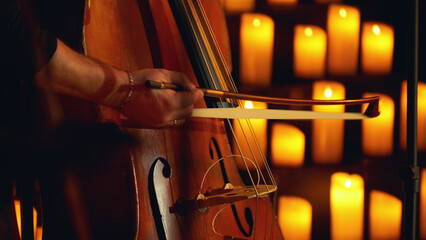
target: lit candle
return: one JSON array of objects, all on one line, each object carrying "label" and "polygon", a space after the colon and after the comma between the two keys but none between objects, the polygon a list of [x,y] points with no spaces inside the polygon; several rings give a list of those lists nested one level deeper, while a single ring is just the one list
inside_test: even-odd
[{"label": "lit candle", "polygon": [[332,174],[331,179],[330,197],[331,217],[331,234],[333,240],[359,239],[363,239],[363,223],[364,201],[364,183],[363,179],[360,175],[354,174],[351,175],[343,172],[339,172]]},{"label": "lit candle", "polygon": [[294,76],[301,78],[319,78],[323,77],[325,73],[326,41],[326,36],[325,31],[321,28],[317,26],[309,25],[296,25],[294,31],[294,50],[293,54],[294,70]]},{"label": "lit candle", "polygon": [[273,165],[279,167],[298,167],[302,166],[304,161],[305,143],[305,136],[303,132],[295,126],[283,123],[275,123],[272,127],[271,148],[272,156],[271,160]]},{"label": "lit candle", "polygon": [[391,73],[392,69],[393,60],[394,40],[394,31],[392,26],[381,23],[369,22],[364,22],[362,26],[361,59],[361,68],[363,73],[371,75],[386,75]]},{"label": "lit candle", "polygon": [[255,0],[222,0],[222,5],[227,15],[228,14],[238,14],[244,12],[253,11],[255,7]]},{"label": "lit candle", "polygon": [[298,1],[299,0],[267,0],[267,2],[269,5],[278,6],[288,6],[297,5]]},{"label": "lit candle", "polygon": [[[377,156],[382,157],[391,155],[393,150],[393,140],[394,118],[394,103],[391,97],[387,95],[379,93],[365,93],[363,96],[364,98],[376,96],[380,96],[379,104],[379,108],[380,114],[378,117],[369,119],[362,120],[362,145],[363,153],[370,156]],[[363,107],[363,111],[365,111],[367,107],[365,104]]]},{"label": "lit candle", "polygon": [[[344,120],[331,119],[329,120],[319,119],[317,120],[313,120],[312,131],[312,159],[314,163],[327,164],[339,163],[341,161],[343,153],[344,131]],[[344,85],[338,82],[330,81],[316,81],[313,85],[313,99],[323,99],[328,100],[345,99],[345,89]],[[339,113],[345,111],[345,107],[342,105],[327,106],[319,105],[313,107],[313,111],[324,112],[330,112]]]},{"label": "lit candle", "polygon": [[[418,103],[417,108],[418,120],[417,118],[418,124],[417,129],[418,133],[417,138],[417,142],[418,146],[417,147],[419,151],[426,151],[426,83],[418,82]],[[401,149],[406,150],[407,138],[407,95],[407,81],[403,81],[401,88],[401,103],[400,110],[401,108],[400,121],[400,145]]]},{"label": "lit candle", "polygon": [[262,14],[245,13],[241,16],[240,45],[240,83],[247,85],[253,85],[263,87],[269,86],[271,82],[273,53],[274,29],[274,22],[270,17]]},{"label": "lit candle", "polygon": [[[264,167],[263,159],[261,154],[255,143],[254,137],[251,133],[250,128],[248,124],[250,122],[252,128],[255,134],[258,143],[262,153],[266,153],[267,143],[267,119],[252,119],[248,120],[242,119],[240,120],[234,119],[233,123],[233,127],[238,143],[234,140],[233,143],[233,152],[238,155],[242,155],[241,154],[238,147],[239,146],[242,152],[243,156],[250,159],[256,164],[255,161],[258,163],[260,168]],[[260,102],[244,101],[244,108],[249,109],[267,109],[267,104]],[[246,170],[246,166],[241,158],[235,158],[238,169]],[[247,162],[247,166],[251,169],[255,169],[254,164],[246,160]]]},{"label": "lit candle", "polygon": [[290,196],[280,196],[279,199],[279,212],[278,214],[279,224],[283,232],[284,238],[288,240],[307,240],[311,239],[312,205],[306,200],[302,198],[298,197]]},{"label": "lit candle", "polygon": [[381,191],[372,190],[370,193],[370,200],[369,223],[369,235],[371,240],[375,240],[386,239],[390,240],[393,239],[397,240],[400,239],[401,228],[402,206],[402,202],[396,197]]},{"label": "lit candle", "polygon": [[360,13],[358,8],[345,5],[330,4],[328,8],[327,28],[328,36],[328,61],[327,68],[329,73],[335,75],[355,75],[357,71],[358,67],[359,34],[360,28]]},{"label": "lit candle", "polygon": [[420,209],[419,220],[420,228],[419,226],[420,234],[420,238],[422,239],[426,239],[426,169],[422,169],[421,174],[421,176],[420,181],[421,179],[420,188]]}]

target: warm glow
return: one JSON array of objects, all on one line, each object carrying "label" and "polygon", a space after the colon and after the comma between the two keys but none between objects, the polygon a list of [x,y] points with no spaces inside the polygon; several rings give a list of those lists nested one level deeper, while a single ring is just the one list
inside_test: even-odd
[{"label": "warm glow", "polygon": [[[234,119],[233,123],[233,127],[239,147],[240,147],[243,155],[259,165],[260,169],[264,167],[262,155],[257,147],[255,143],[254,137],[251,133],[249,125],[249,122],[254,132],[262,153],[265,154],[267,146],[267,119],[252,119],[248,120],[242,119],[240,120]],[[247,109],[267,109],[267,104],[262,102],[244,101],[242,105]],[[239,169],[246,170],[246,166],[241,158],[235,158],[235,161]],[[235,141],[233,139],[232,144],[234,154],[241,155],[241,154]],[[247,166],[251,169],[255,169],[253,163],[247,161]]]},{"label": "warm glow", "polygon": [[324,92],[325,97],[330,98],[331,98],[332,94],[332,90],[330,88],[326,88]]},{"label": "warm glow", "polygon": [[275,123],[272,127],[272,135],[271,139],[272,143],[271,149],[272,159],[272,165],[279,167],[300,167],[304,164],[305,141],[305,136],[303,132],[295,126],[283,123]]},{"label": "warm glow", "polygon": [[[314,163],[323,164],[333,164],[338,163],[341,161],[343,154],[344,130],[344,120],[330,119],[318,119],[312,121],[312,159]],[[313,94],[312,98],[320,100],[330,100],[345,99],[345,89],[344,85],[338,82],[330,81],[317,81],[313,84],[313,88],[312,90]],[[318,105],[313,107],[313,111],[324,112],[331,112],[340,113],[345,111],[345,106],[341,105],[328,106]]]},{"label": "warm glow", "polygon": [[294,29],[294,36],[293,59],[293,71],[295,76],[299,78],[306,78],[315,79],[322,78],[325,74],[326,54],[327,42],[325,30],[320,27],[313,25],[305,25],[297,24]]},{"label": "warm glow", "polygon": [[338,172],[331,175],[330,197],[331,219],[331,235],[333,240],[348,239],[363,239],[363,223],[364,201],[364,180],[359,174],[350,174],[342,172]]},{"label": "warm glow", "polygon": [[355,75],[358,70],[359,35],[360,29],[360,11],[358,8],[346,5],[338,4],[330,4],[328,8],[327,19],[327,37],[328,41],[327,46],[328,51],[327,58],[327,70],[331,75],[342,76],[348,76]]},{"label": "warm glow", "polygon": [[374,24],[372,28],[373,33],[376,35],[380,35],[380,31],[381,33],[380,28],[377,24]]},{"label": "warm glow", "polygon": [[394,32],[393,27],[387,24],[374,22],[365,22],[362,24],[361,43],[361,69],[363,73],[371,75],[389,75],[392,71],[393,60],[394,42]]},{"label": "warm glow", "polygon": [[253,21],[253,26],[257,28],[258,27],[260,27],[261,23],[261,21],[257,18],[256,17]]},{"label": "warm glow", "polygon": [[313,33],[312,28],[308,27],[306,28],[305,29],[305,35],[309,37],[312,37]]},{"label": "warm glow", "polygon": [[[14,201],[14,205],[16,218],[19,235],[21,237],[22,232],[21,228],[21,205],[20,200],[15,199]],[[37,227],[37,212],[35,208],[33,206],[33,223],[34,235],[36,240],[42,239],[42,229],[41,227]]]},{"label": "warm glow", "polygon": [[267,0],[267,3],[272,6],[288,6],[297,5],[298,1],[299,0]]},{"label": "warm glow", "polygon": [[351,180],[349,179],[345,181],[345,186],[346,188],[350,188],[351,186]]},{"label": "warm glow", "polygon": [[344,8],[340,8],[339,11],[339,13],[340,17],[345,18],[346,18],[347,14],[346,10]]},{"label": "warm glow", "polygon": [[247,109],[253,109],[254,108],[253,103],[252,101],[246,101],[244,104],[244,108]]},{"label": "warm glow", "polygon": [[272,69],[274,38],[274,22],[271,17],[263,14],[255,13],[245,13],[241,15],[240,30],[240,80],[243,85],[248,85],[266,87],[270,85],[272,76]]},{"label": "warm glow", "polygon": [[422,239],[426,239],[426,169],[422,169],[421,171],[420,182],[420,207],[419,222],[420,238]]},{"label": "warm glow", "polygon": [[[394,103],[393,99],[389,96],[381,93],[366,93],[361,97],[366,98],[376,96],[380,97],[379,104],[379,110],[380,114],[378,117],[367,119],[362,120],[362,147],[364,155],[372,156],[383,157],[391,155],[393,151],[394,133],[394,115],[395,110]],[[367,104],[362,107],[363,112],[367,109]]]},{"label": "warm glow", "polygon": [[311,239],[312,210],[311,204],[306,200],[302,198],[293,196],[279,196],[278,214],[279,224],[283,232],[284,238],[287,240],[307,240]]},{"label": "warm glow", "polygon": [[222,0],[222,4],[225,11],[227,15],[234,14],[239,14],[243,12],[246,12],[253,11],[255,7],[255,0]]},{"label": "warm glow", "polygon": [[394,196],[387,193],[375,190],[372,190],[370,194],[370,200],[369,223],[369,235],[371,240],[392,239],[396,240],[400,239],[401,228],[402,208],[402,203],[399,199]]},{"label": "warm glow", "polygon": [[[418,82],[418,95],[417,112],[418,116],[417,137],[418,151],[426,151],[426,83],[422,82]],[[401,88],[401,94],[400,111],[401,109],[400,118],[400,145],[401,149],[406,150],[407,138],[407,81],[403,81]]]}]

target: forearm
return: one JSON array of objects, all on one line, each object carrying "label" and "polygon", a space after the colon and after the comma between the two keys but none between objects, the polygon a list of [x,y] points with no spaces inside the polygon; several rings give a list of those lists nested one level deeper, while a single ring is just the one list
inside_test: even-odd
[{"label": "forearm", "polygon": [[128,77],[126,72],[117,69],[79,54],[68,47],[62,42],[58,40],[57,50],[47,65],[35,75],[35,82],[37,86],[49,89],[55,92],[94,102],[112,107],[118,107],[126,96],[128,89]]}]

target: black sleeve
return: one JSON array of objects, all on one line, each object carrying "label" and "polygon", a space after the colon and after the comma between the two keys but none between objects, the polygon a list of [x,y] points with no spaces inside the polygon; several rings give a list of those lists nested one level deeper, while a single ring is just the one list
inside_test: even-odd
[{"label": "black sleeve", "polygon": [[56,50],[56,37],[52,35],[47,31],[40,27],[28,3],[23,3],[19,0],[0,0],[0,66],[3,75],[18,74],[22,77],[32,76],[44,66],[50,59]]}]

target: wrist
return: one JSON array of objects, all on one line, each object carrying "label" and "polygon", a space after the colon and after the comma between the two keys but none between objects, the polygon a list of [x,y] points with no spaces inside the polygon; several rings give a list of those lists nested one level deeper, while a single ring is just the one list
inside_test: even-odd
[{"label": "wrist", "polygon": [[111,90],[110,94],[102,101],[100,102],[104,105],[110,107],[114,109],[121,110],[120,108],[126,100],[128,95],[129,87],[129,76],[127,72],[122,70],[114,69],[114,86]]},{"label": "wrist", "polygon": [[127,93],[124,98],[123,97],[121,103],[118,107],[118,110],[121,111],[131,100],[133,96],[134,92],[135,84],[134,80],[134,76],[133,73],[128,71],[127,73],[128,81],[127,80],[128,84],[127,86],[128,88]]}]

